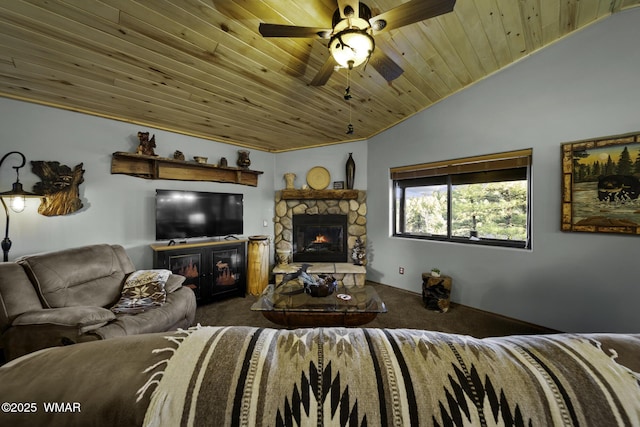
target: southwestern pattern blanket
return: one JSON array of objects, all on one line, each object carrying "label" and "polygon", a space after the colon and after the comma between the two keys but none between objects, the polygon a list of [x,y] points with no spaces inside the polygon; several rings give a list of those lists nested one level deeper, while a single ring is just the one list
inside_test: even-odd
[{"label": "southwestern pattern blanket", "polygon": [[[96,389],[103,399],[98,403],[82,404],[83,414],[64,414],[48,419],[49,425],[79,425],[80,418],[97,414],[114,416],[104,424],[163,426],[195,425],[264,426],[310,425],[361,426],[451,426],[476,425],[567,426],[640,425],[640,335],[606,334],[568,334],[502,337],[479,339],[466,336],[407,329],[326,328],[283,330],[242,327],[197,327],[172,334],[154,334],[138,340],[142,345],[119,350],[121,357],[128,357],[134,371],[127,369],[129,380],[117,371],[108,374],[119,389],[117,404],[106,390]],[[20,387],[4,386],[12,379],[8,372],[21,368],[20,359],[0,369],[0,397],[5,401]],[[83,402],[83,397],[74,393],[74,384],[58,384],[57,398]],[[2,414],[0,420],[16,425],[30,418]],[[95,342],[72,346],[96,354]],[[66,349],[49,349],[30,358],[37,359]],[[107,362],[107,357],[88,358],[86,363]],[[110,346],[122,346],[118,339],[111,339]],[[41,382],[39,400],[45,390]]]}]

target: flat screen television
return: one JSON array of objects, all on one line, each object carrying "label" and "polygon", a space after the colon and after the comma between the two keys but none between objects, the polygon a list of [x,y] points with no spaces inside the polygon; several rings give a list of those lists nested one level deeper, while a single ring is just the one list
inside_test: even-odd
[{"label": "flat screen television", "polygon": [[156,240],[165,240],[236,235],[243,233],[243,194],[156,189]]}]

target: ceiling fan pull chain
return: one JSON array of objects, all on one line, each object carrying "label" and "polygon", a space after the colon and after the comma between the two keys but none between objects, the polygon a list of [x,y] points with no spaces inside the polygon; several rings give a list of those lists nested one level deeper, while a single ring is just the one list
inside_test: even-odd
[{"label": "ceiling fan pull chain", "polygon": [[347,86],[345,90],[344,98],[349,104],[349,121],[346,134],[350,135],[354,133],[354,128],[352,122],[352,112],[350,99],[351,101],[352,97],[350,90],[350,81],[351,69],[347,69]]}]

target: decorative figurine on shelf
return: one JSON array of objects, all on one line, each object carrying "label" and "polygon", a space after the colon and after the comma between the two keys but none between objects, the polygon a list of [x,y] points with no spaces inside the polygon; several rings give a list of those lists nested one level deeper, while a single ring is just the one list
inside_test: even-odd
[{"label": "decorative figurine on shelf", "polygon": [[226,158],[227,157],[221,157],[219,162],[219,166],[222,167],[228,167],[228,162]]},{"label": "decorative figurine on shelf", "polygon": [[156,148],[155,135],[153,135],[149,140],[149,132],[138,132],[137,135],[139,140],[139,144],[135,153],[141,155],[156,156],[153,148]]},{"label": "decorative figurine on shelf", "polygon": [[176,150],[173,155],[173,157],[175,160],[179,160],[183,161],[185,160],[185,156],[184,155],[181,151],[177,150]]},{"label": "decorative figurine on shelf", "polygon": [[351,257],[355,265],[366,265],[366,250],[365,245],[358,236],[355,241],[352,251]]},{"label": "decorative figurine on shelf", "polygon": [[208,160],[208,157],[198,156],[194,156],[194,159],[197,163],[202,164],[206,164]]},{"label": "decorative figurine on shelf", "polygon": [[250,152],[246,150],[238,150],[238,154],[237,165],[242,168],[248,168],[251,164],[251,162],[249,156]]}]

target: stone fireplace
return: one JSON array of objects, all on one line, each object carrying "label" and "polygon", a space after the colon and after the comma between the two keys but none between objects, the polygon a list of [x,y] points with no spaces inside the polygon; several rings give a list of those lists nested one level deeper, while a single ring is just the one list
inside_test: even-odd
[{"label": "stone fireplace", "polygon": [[274,240],[275,250],[290,250],[293,262],[328,262],[351,263],[351,251],[358,237],[366,244],[366,192],[357,190],[282,190],[275,193]]}]

